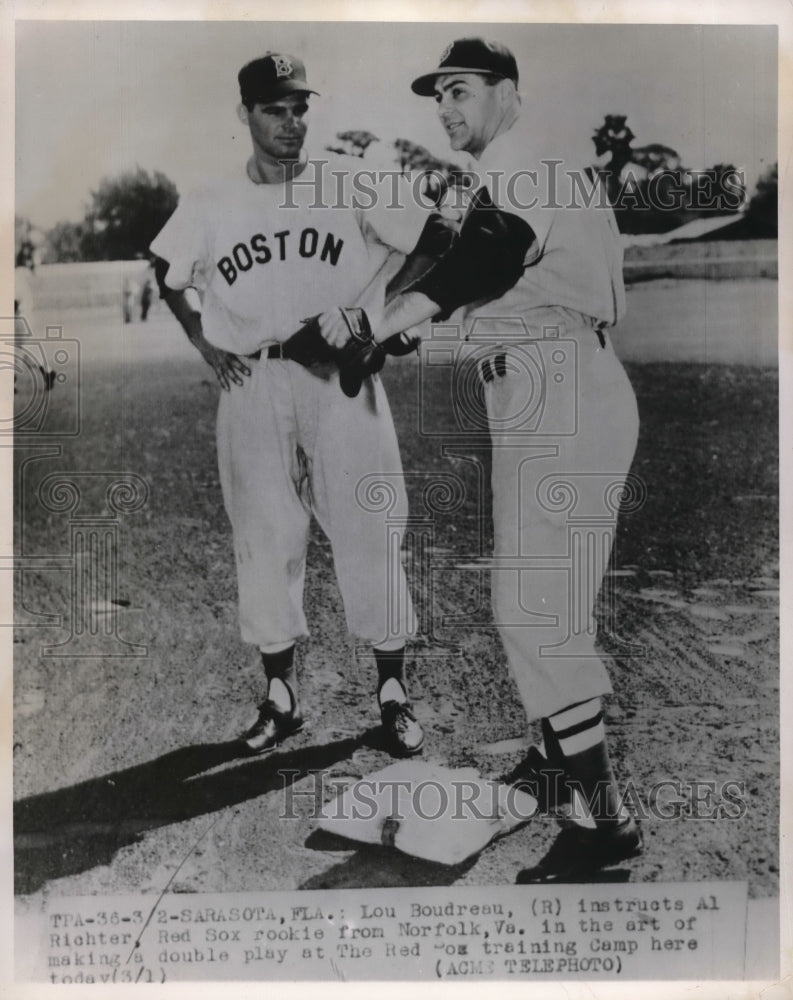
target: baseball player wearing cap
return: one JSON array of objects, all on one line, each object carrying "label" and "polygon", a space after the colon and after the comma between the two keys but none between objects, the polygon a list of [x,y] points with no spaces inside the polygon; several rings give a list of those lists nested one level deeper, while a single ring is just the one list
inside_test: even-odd
[{"label": "baseball player wearing cap", "polygon": [[[194,345],[214,370],[222,387],[217,422],[218,461],[224,501],[233,528],[242,639],[259,647],[267,684],[256,722],[241,736],[248,753],[265,753],[303,727],[294,654],[296,639],[308,635],[302,600],[310,516],[314,515],[330,541],[349,631],[372,644],[378,671],[378,700],[389,750],[397,756],[420,752],[424,736],[408,701],[404,673],[404,647],[416,627],[405,576],[382,513],[361,507],[355,488],[364,477],[382,471],[394,495],[390,515],[404,518],[407,509],[398,445],[387,400],[379,379],[371,376],[353,398],[340,391],[338,370],[332,365],[306,367],[284,357],[282,345],[307,317],[343,301],[382,305],[385,277],[394,248],[405,253],[416,244],[427,212],[362,210],[335,202],[340,164],[330,178],[328,160],[311,161],[303,150],[310,94],[302,61],[291,55],[269,52],[241,69],[239,117],[249,130],[254,152],[243,170],[183,199],[152,245],[162,294]],[[197,288],[203,301],[200,314],[184,292]]]},{"label": "baseball player wearing cap", "polygon": [[[607,204],[575,202],[548,188],[559,176],[551,177],[522,121],[516,60],[505,46],[470,37],[450,44],[435,69],[413,81],[413,92],[434,98],[452,149],[469,153],[473,161],[472,212],[487,208],[505,213],[513,225],[504,229],[504,251],[479,261],[481,267],[513,268],[510,285],[495,302],[464,306],[452,315],[460,327],[459,363],[476,363],[482,382],[493,450],[492,479],[495,558],[491,577],[494,616],[529,722],[541,720],[544,749],[533,748],[512,778],[529,785],[548,811],[569,813],[577,789],[588,802],[588,812],[562,829],[544,859],[518,874],[518,882],[574,879],[638,854],[643,846],[640,829],[621,803],[607,749],[601,698],[612,690],[607,672],[595,649],[594,603],[605,572],[614,535],[615,515],[603,525],[604,490],[618,497],[625,485],[639,433],[635,394],[605,332],[625,311],[620,246],[613,214]],[[387,307],[374,335],[377,341],[462,304],[456,287],[461,272],[467,281],[470,263],[454,261],[449,253],[433,271]],[[320,316],[320,330],[329,344],[339,346],[347,337],[335,310]],[[601,522],[589,532],[571,533],[567,513],[572,503],[583,518]]]}]

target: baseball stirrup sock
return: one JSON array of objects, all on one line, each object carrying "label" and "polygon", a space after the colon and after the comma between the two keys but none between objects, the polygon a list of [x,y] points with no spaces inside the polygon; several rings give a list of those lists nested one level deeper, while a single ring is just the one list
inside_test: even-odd
[{"label": "baseball stirrup sock", "polygon": [[403,702],[407,700],[407,696],[404,672],[404,659],[405,651],[404,646],[395,650],[384,650],[373,647],[378,673],[378,701],[381,706],[386,701],[392,701]]},{"label": "baseball stirrup sock", "polygon": [[546,729],[555,749],[560,753],[570,780],[574,786],[578,786],[597,825],[606,825],[621,821],[627,815],[620,805],[619,793],[609,758],[600,699],[596,698],[571,707],[548,718]]},{"label": "baseball stirrup sock", "polygon": [[261,658],[268,684],[266,695],[267,700],[273,702],[281,711],[291,712],[297,703],[297,673],[294,661],[295,644],[275,653],[261,653]]}]

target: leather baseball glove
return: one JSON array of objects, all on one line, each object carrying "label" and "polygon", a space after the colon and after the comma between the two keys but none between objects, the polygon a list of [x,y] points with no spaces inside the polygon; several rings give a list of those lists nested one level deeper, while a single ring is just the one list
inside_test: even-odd
[{"label": "leather baseball glove", "polygon": [[321,334],[317,317],[312,318],[283,344],[282,357],[295,361],[307,367],[335,362],[339,370],[340,384],[344,394],[351,398],[358,396],[363,381],[368,377],[379,372],[385,363],[386,353],[382,346],[375,343],[367,315],[362,308],[342,308],[341,312],[350,332],[350,339],[343,348],[337,349],[328,345]]}]

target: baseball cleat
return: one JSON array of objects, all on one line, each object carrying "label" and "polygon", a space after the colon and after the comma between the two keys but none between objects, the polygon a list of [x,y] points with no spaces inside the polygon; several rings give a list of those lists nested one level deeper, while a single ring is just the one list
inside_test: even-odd
[{"label": "baseball cleat", "polygon": [[510,772],[502,777],[500,781],[527,793],[536,799],[540,813],[552,813],[568,805],[571,800],[570,789],[566,781],[567,774],[561,767],[554,767],[535,745],[531,745],[525,758]]},{"label": "baseball cleat", "polygon": [[387,747],[392,756],[399,757],[409,757],[421,752],[424,741],[424,733],[411,708],[409,703],[390,700],[381,705],[381,719],[386,738]]},{"label": "baseball cleat", "polygon": [[280,742],[303,729],[304,721],[299,708],[295,703],[291,712],[284,712],[277,708],[273,702],[265,701],[259,708],[259,715],[257,721],[240,737],[240,741],[245,745],[249,753],[257,755],[266,753],[274,749]]},{"label": "baseball cleat", "polygon": [[590,829],[575,825],[561,830],[548,852],[535,866],[521,870],[516,877],[517,884],[530,884],[554,881],[572,882],[592,875],[601,869],[638,856],[642,853],[643,839],[639,825],[632,816],[618,824]]}]

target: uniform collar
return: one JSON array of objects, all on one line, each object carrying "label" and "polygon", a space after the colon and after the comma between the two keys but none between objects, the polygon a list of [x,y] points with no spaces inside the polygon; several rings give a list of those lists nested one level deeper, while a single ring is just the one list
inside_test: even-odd
[{"label": "uniform collar", "polygon": [[[251,155],[246,162],[245,172],[249,180],[256,185],[271,185],[285,182],[270,182],[263,178],[260,171],[256,160],[255,155]],[[307,164],[309,159],[307,151],[304,146],[301,150],[299,159],[300,169],[297,176],[301,175]]]},{"label": "uniform collar", "polygon": [[520,143],[526,143],[527,139],[526,132],[523,126],[522,116],[520,114],[509,128],[495,137],[486,147],[478,160],[471,158],[474,170],[485,168],[491,165],[493,160],[497,160],[502,156],[503,152]]}]

